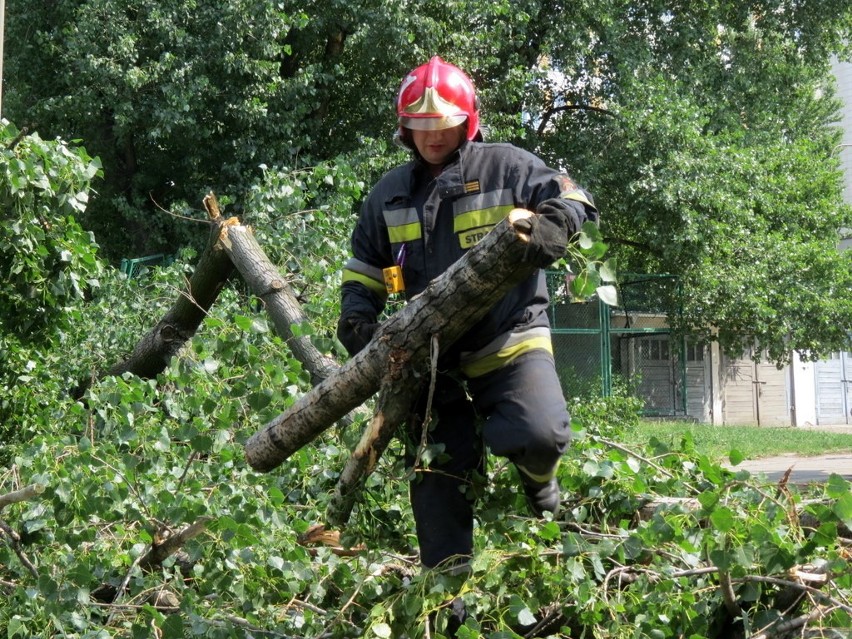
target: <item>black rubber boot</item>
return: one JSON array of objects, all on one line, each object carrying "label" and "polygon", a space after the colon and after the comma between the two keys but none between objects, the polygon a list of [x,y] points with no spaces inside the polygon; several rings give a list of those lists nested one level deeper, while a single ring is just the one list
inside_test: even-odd
[{"label": "black rubber boot", "polygon": [[445,631],[446,636],[450,639],[456,639],[458,630],[469,616],[464,602],[461,598],[457,598],[452,601],[450,608],[450,612]]},{"label": "black rubber boot", "polygon": [[551,512],[554,518],[559,514],[561,497],[561,492],[559,484],[555,477],[546,482],[537,482],[528,477],[525,473],[521,472],[522,485],[528,506],[533,514],[537,517],[541,518],[546,511]]},{"label": "black rubber boot", "polygon": [[[449,639],[457,639],[457,632],[460,627],[464,625],[465,621],[469,617],[464,601],[460,598],[455,598],[447,608],[449,615],[443,631],[441,634]],[[437,625],[438,616],[438,612],[431,612],[428,619],[429,628],[433,631],[437,632],[438,624]],[[430,632],[429,636],[434,637]]]}]

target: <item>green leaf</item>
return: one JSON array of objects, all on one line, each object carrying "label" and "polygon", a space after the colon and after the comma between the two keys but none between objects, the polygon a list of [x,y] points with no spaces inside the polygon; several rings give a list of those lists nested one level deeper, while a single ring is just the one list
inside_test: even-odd
[{"label": "green leaf", "polygon": [[829,478],[826,484],[826,494],[831,498],[838,498],[850,492],[850,483],[844,478],[838,474],[832,473]]},{"label": "green leaf", "polygon": [[254,320],[253,318],[241,315],[236,315],[232,318],[237,327],[245,331],[251,331],[253,324]]},{"label": "green leaf", "polygon": [[561,538],[561,530],[558,524],[554,521],[549,521],[542,526],[539,532],[540,537],[544,540],[550,541]]},{"label": "green leaf", "polygon": [[832,509],[835,515],[840,519],[842,523],[848,527],[852,527],[852,493],[847,492],[838,497]]},{"label": "green leaf", "polygon": [[602,281],[607,282],[613,282],[617,281],[617,276],[616,263],[615,259],[610,259],[601,264],[599,271]]},{"label": "green leaf", "polygon": [[26,626],[19,615],[14,615],[9,621],[7,627],[7,639],[14,639],[18,637],[25,637],[29,636]]},{"label": "green leaf", "polygon": [[611,285],[598,286],[595,291],[598,297],[601,301],[609,306],[618,306],[618,296],[616,287]]},{"label": "green leaf", "polygon": [[572,294],[575,298],[584,299],[589,297],[594,294],[597,288],[600,284],[600,278],[597,272],[586,269],[578,274],[570,283],[570,289]]},{"label": "green leaf", "polygon": [[710,519],[715,529],[725,533],[729,531],[735,526],[735,517],[733,511],[727,507],[719,507],[710,514]]},{"label": "green leaf", "polygon": [[740,451],[736,449],[732,449],[728,455],[729,462],[734,466],[738,465],[745,460],[745,455]]},{"label": "green leaf", "polygon": [[389,639],[392,635],[392,629],[388,624],[384,623],[380,623],[372,626],[372,631],[375,636],[384,639]]}]

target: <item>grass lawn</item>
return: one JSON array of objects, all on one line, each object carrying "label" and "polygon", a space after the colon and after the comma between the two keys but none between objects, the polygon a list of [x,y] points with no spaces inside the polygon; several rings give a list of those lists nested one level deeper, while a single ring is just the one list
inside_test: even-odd
[{"label": "grass lawn", "polygon": [[852,451],[852,434],[845,434],[789,427],[721,426],[690,422],[642,421],[634,431],[625,434],[622,443],[628,446],[642,447],[654,437],[667,444],[677,444],[685,434],[690,433],[695,443],[696,450],[713,458],[725,458],[732,449],[740,451],[747,460],[788,453],[795,453],[808,456],[844,451]]}]

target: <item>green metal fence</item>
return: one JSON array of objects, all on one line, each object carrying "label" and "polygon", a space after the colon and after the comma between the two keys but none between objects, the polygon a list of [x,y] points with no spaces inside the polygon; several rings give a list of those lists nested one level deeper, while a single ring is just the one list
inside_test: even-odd
[{"label": "green metal fence", "polygon": [[167,265],[172,263],[174,257],[161,253],[138,258],[123,258],[120,263],[120,271],[127,276],[128,279],[132,279],[140,274],[144,268],[152,266]]},{"label": "green metal fence", "polygon": [[611,396],[617,384],[644,400],[645,415],[682,417],[687,415],[687,353],[691,352],[683,340],[674,340],[663,310],[677,286],[677,279],[666,275],[625,275],[619,283],[619,307],[610,307],[595,299],[585,302],[574,302],[568,294],[564,273],[548,272],[548,282],[553,302],[550,311],[556,366],[567,397]]}]

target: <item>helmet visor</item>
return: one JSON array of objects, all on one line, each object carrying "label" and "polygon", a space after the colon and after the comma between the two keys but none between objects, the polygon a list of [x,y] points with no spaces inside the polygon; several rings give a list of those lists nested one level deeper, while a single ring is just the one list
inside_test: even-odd
[{"label": "helmet visor", "polygon": [[412,117],[404,116],[399,118],[399,122],[400,126],[408,129],[429,131],[434,130],[441,130],[455,127],[463,123],[467,120],[467,116],[462,114],[450,116],[440,116]]}]

